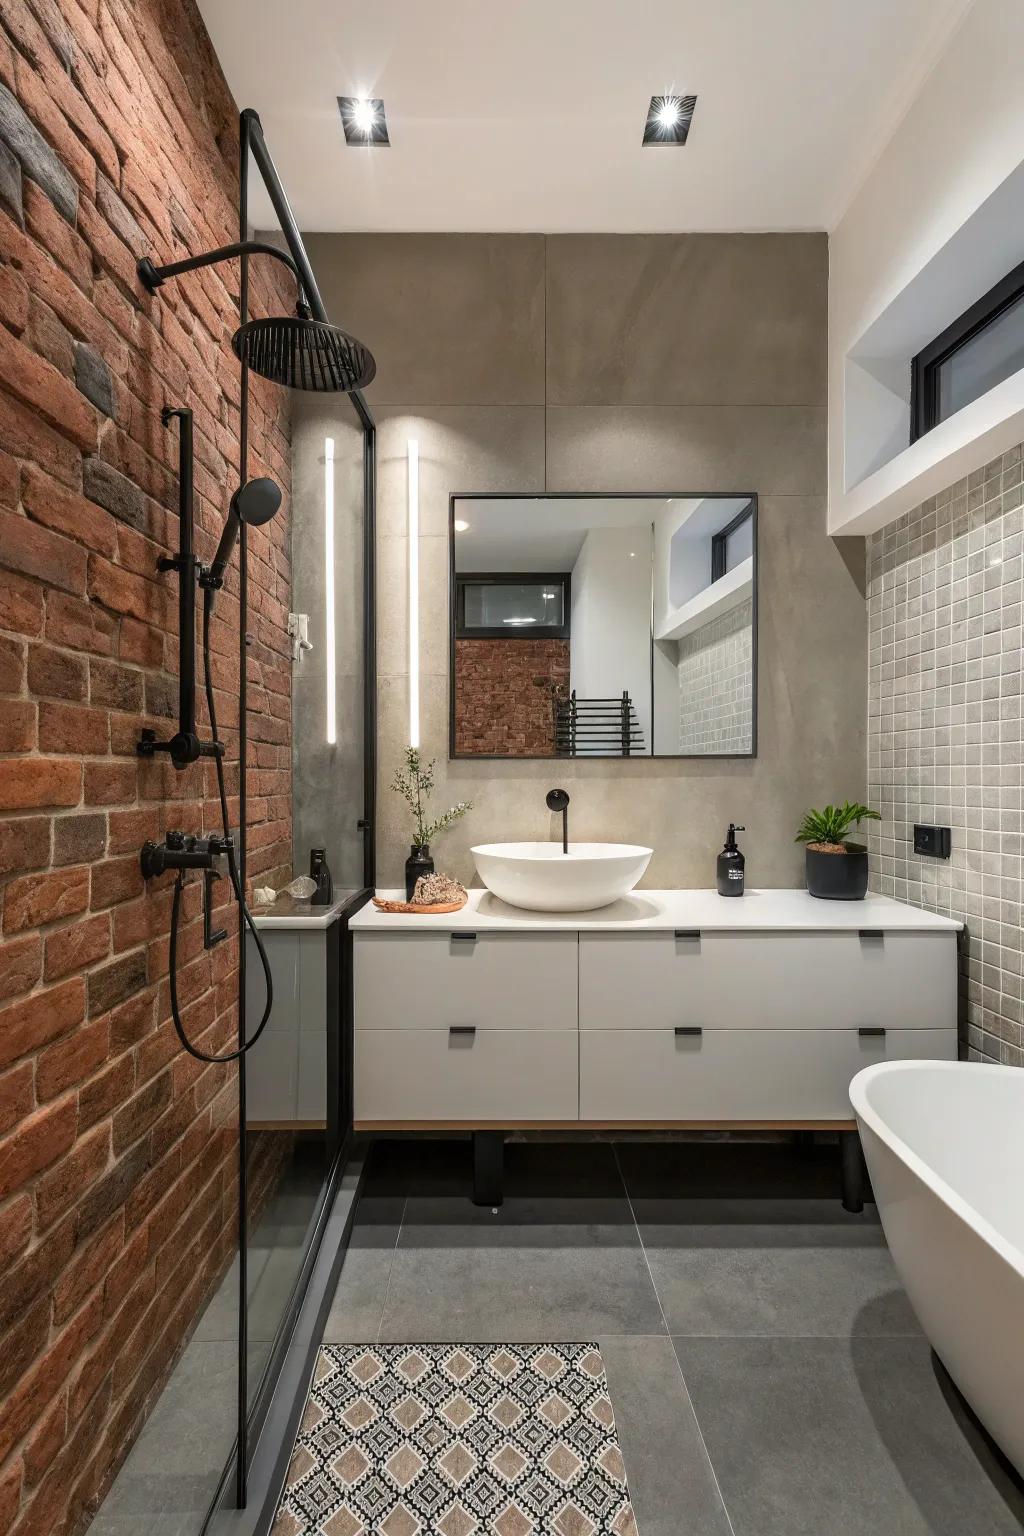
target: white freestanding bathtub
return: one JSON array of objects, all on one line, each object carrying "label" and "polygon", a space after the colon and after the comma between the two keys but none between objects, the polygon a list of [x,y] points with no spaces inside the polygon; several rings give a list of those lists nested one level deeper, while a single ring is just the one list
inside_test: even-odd
[{"label": "white freestanding bathtub", "polygon": [[975,1412],[1016,1468],[1024,1474],[1024,1069],[968,1063],[896,1061],[867,1067],[855,1076],[849,1089],[884,1230],[895,1263],[927,1338]]}]

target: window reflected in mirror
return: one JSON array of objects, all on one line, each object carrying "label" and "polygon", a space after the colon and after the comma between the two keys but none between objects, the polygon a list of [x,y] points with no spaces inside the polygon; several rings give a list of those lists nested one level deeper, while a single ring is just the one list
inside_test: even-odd
[{"label": "window reflected in mirror", "polygon": [[750,756],[756,751],[756,496],[748,494],[675,496],[452,496],[450,516],[450,752],[453,757],[504,758]]}]

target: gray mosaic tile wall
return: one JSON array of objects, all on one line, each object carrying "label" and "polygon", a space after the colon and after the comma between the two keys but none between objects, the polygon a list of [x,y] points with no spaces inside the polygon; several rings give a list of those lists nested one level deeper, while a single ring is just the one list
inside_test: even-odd
[{"label": "gray mosaic tile wall", "polygon": [[[869,797],[884,819],[869,827],[873,890],[964,920],[968,927],[961,960],[962,1012],[966,1019],[968,1054],[973,1059],[1023,1065],[1021,923],[1022,821],[1021,647],[1022,643],[1022,451],[1019,447],[935,497],[867,540],[869,628]],[[952,828],[952,858],[944,862],[913,854],[913,823],[938,823]]]},{"label": "gray mosaic tile wall", "polygon": [[680,753],[748,753],[751,749],[752,725],[752,600],[748,600],[679,641]]}]

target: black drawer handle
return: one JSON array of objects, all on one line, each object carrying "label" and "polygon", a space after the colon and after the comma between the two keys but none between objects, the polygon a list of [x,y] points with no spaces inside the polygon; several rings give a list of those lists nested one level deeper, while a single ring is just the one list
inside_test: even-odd
[{"label": "black drawer handle", "polygon": [[882,941],[884,938],[884,931],[880,929],[866,928],[858,929],[859,938],[863,940],[871,940]]},{"label": "black drawer handle", "polygon": [[880,1037],[884,1038],[886,1035],[886,1027],[870,1026],[868,1027],[860,1027],[857,1034],[861,1037]]},{"label": "black drawer handle", "polygon": [[676,1037],[701,1037],[703,1032],[701,1026],[675,1026],[674,1033]]},{"label": "black drawer handle", "polygon": [[679,929],[674,932],[674,940],[697,941],[701,940],[701,930],[697,929]]},{"label": "black drawer handle", "polygon": [[477,933],[461,931],[459,932],[451,932],[450,937],[452,943],[461,943],[472,944],[477,941]]},{"label": "black drawer handle", "polygon": [[476,1035],[476,1026],[449,1026],[449,1036],[472,1037]]}]

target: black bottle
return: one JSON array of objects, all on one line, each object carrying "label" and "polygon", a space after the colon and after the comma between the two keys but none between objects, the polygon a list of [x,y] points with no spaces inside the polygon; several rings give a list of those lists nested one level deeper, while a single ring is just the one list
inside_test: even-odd
[{"label": "black bottle", "polygon": [[331,904],[333,899],[333,886],[332,877],[326,861],[326,848],[312,848],[310,855],[310,878],[314,880],[316,888],[311,898],[311,906],[326,906]]},{"label": "black bottle", "polygon": [[717,860],[717,886],[719,895],[727,897],[742,896],[744,892],[745,874],[745,858],[736,843],[735,832],[745,830],[744,827],[729,823],[725,845]]},{"label": "black bottle", "polygon": [[411,845],[410,855],[406,862],[405,868],[406,890],[406,902],[412,901],[418,879],[422,876],[433,874],[435,870],[434,862],[431,856],[429,845]]}]

